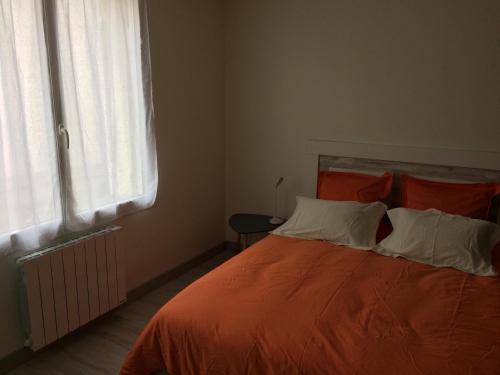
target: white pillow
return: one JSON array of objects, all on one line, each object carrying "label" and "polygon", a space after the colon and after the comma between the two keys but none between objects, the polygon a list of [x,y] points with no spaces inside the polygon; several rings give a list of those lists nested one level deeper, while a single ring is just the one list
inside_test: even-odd
[{"label": "white pillow", "polygon": [[484,276],[493,276],[497,274],[491,263],[491,250],[500,240],[500,226],[490,222],[465,217],[457,215],[451,215],[435,209],[429,209],[424,211],[404,208],[397,208],[388,211],[388,215],[394,228],[393,232],[385,239],[376,246],[375,251],[381,254],[396,257],[400,256],[415,261],[439,267],[452,267],[468,273]]},{"label": "white pillow", "polygon": [[294,212],[288,221],[271,233],[276,235],[314,240],[324,240],[340,245],[345,245],[360,249],[371,249],[376,243],[376,235],[379,223],[386,211],[387,206],[380,202],[366,204],[357,202],[343,201],[332,201],[308,198],[298,196],[297,205]]}]

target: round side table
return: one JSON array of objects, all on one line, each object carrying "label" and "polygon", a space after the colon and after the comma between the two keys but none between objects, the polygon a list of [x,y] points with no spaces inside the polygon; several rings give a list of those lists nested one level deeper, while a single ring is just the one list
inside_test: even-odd
[{"label": "round side table", "polygon": [[238,235],[238,245],[241,246],[241,240],[243,236],[243,244],[242,248],[244,249],[248,247],[248,235],[251,234],[268,232],[273,230],[281,225],[281,224],[276,225],[269,222],[272,217],[267,215],[251,214],[242,213],[244,214],[235,214],[230,217],[229,222],[231,227]]}]

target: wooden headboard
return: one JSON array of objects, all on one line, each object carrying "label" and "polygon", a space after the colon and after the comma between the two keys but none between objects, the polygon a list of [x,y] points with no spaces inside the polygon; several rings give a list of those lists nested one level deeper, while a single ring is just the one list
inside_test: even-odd
[{"label": "wooden headboard", "polygon": [[[318,162],[318,171],[341,170],[353,170],[368,173],[377,173],[390,172],[394,174],[394,179],[393,188],[391,196],[390,205],[394,207],[399,205],[401,201],[400,176],[405,174],[424,178],[433,178],[451,181],[462,182],[500,182],[500,170],[493,170],[464,167],[436,165],[394,161],[351,157],[319,155]],[[500,196],[497,195],[492,206],[490,221],[498,222],[499,216],[499,212]]]}]

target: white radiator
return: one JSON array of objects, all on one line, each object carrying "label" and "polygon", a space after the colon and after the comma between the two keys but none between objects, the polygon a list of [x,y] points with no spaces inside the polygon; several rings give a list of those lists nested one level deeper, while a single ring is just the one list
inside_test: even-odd
[{"label": "white radiator", "polygon": [[30,254],[17,260],[21,270],[24,287],[24,299],[27,309],[26,319],[28,323],[29,338],[25,344],[34,350],[38,350],[91,321],[126,301],[125,268],[122,249],[117,242],[117,231],[121,228],[113,226],[54,247]]}]

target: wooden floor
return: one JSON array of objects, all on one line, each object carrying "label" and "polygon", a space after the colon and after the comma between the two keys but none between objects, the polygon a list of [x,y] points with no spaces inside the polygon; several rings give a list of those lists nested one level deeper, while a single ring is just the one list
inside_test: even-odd
[{"label": "wooden floor", "polygon": [[194,281],[230,258],[235,253],[228,250],[224,252],[137,300],[123,306],[85,327],[78,333],[73,334],[54,346],[38,354],[30,361],[8,373],[10,375],[28,375],[50,374],[73,375],[80,374],[84,375],[117,374],[128,352],[145,325],[157,310],[180,291]]}]

